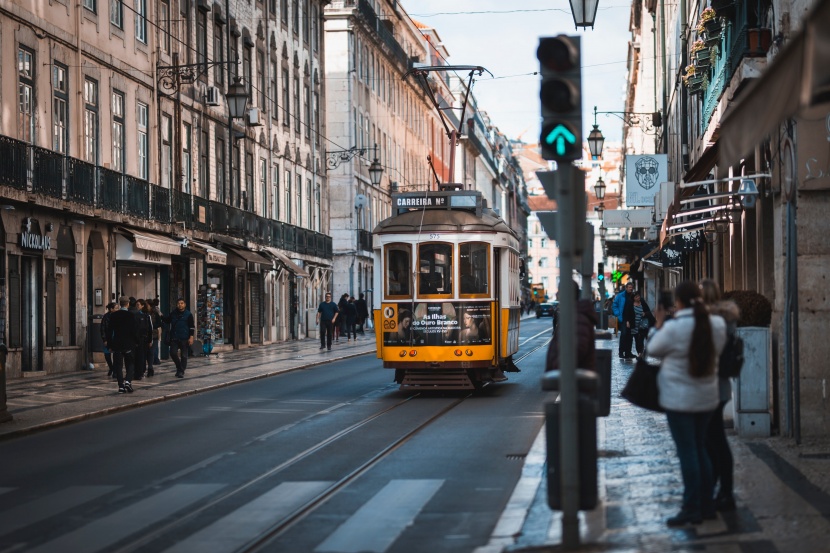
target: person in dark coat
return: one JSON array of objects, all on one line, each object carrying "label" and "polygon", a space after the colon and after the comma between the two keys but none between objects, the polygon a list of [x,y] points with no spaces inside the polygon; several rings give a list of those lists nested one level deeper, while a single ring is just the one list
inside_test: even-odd
[{"label": "person in dark coat", "polygon": [[326,293],[324,301],[318,306],[318,310],[316,318],[316,322],[320,327],[321,351],[325,348],[331,351],[332,339],[339,312],[338,306],[333,302],[331,293]]},{"label": "person in dark coat", "polygon": [[347,333],[346,327],[348,320],[346,315],[347,313],[347,306],[349,297],[349,293],[344,293],[340,298],[338,302],[338,309],[340,314],[339,323],[336,327],[335,337],[335,341],[339,341],[339,337]]},{"label": "person in dark coat", "polygon": [[114,377],[112,353],[106,346],[109,335],[109,320],[112,313],[118,310],[119,306],[116,302],[110,302],[106,307],[106,311],[102,318],[100,326],[100,333],[103,345],[105,344],[103,353],[108,367],[108,377],[116,378]]},{"label": "person in dark coat", "polygon": [[187,366],[188,350],[193,343],[195,335],[195,323],[193,315],[186,308],[186,304],[183,298],[177,299],[177,307],[169,316],[164,317],[164,321],[170,324],[169,336],[170,348],[170,356],[176,367],[175,377],[179,378],[183,378]]},{"label": "person in dark coat", "polygon": [[[578,299],[580,291],[578,285],[574,282],[574,289],[577,300],[577,315],[576,319],[577,349],[576,356],[577,368],[596,371],[595,338],[595,329],[597,321],[597,315],[592,301],[588,299]],[[546,371],[559,370],[559,338],[561,325],[555,325],[554,334],[548,350],[546,365]]]},{"label": "person in dark coat", "polygon": [[626,302],[623,311],[623,325],[629,331],[633,338],[638,356],[642,353],[644,346],[644,341],[647,336],[649,328],[655,325],[655,317],[639,291],[635,291],[631,302]]},{"label": "person in dark coat", "polygon": [[[118,382],[118,393],[133,392],[131,381],[133,380],[134,366],[133,352],[136,347],[136,319],[133,313],[128,312],[129,298],[122,296],[119,300],[120,309],[111,314],[108,323],[108,335],[104,345],[113,353],[113,371]],[[122,371],[123,366],[126,366],[126,379]]]},{"label": "person in dark coat", "polygon": [[365,297],[365,293],[360,293],[359,298],[355,301],[355,305],[357,309],[357,326],[356,331],[362,333],[360,334],[365,334],[364,326],[366,321],[369,316],[368,306]]},{"label": "person in dark coat", "polygon": [[356,324],[358,315],[354,297],[350,297],[345,305],[345,325],[347,340],[348,341],[352,338],[356,339]]},{"label": "person in dark coat", "polygon": [[154,366],[161,364],[160,355],[160,342],[162,335],[164,323],[162,314],[159,307],[160,302],[158,298],[152,299],[152,309],[153,331],[154,329],[152,350],[153,356],[152,361]]},{"label": "person in dark coat", "polygon": [[[137,345],[134,356],[134,362],[135,366],[134,373],[135,380],[142,380],[147,367],[148,352],[151,348],[152,344],[152,323],[151,318],[145,307],[145,301],[139,298],[136,302],[136,309],[133,313],[136,320],[136,330],[137,334],[136,339]],[[152,370],[152,363],[149,368]]]}]

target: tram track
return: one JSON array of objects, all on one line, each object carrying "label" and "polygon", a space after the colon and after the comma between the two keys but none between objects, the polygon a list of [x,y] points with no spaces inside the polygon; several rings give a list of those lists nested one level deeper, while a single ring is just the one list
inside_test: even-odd
[{"label": "tram track", "polygon": [[[418,391],[389,406],[368,415],[263,472],[228,490],[172,521],[154,529],[116,551],[120,553],[132,553],[166,536],[174,534],[176,529],[198,519],[200,515],[224,503],[229,503],[232,499],[262,482],[298,464],[311,459],[327,447],[354,434],[369,424],[406,406],[413,400],[423,395],[423,391]],[[234,551],[240,553],[252,553],[263,550],[269,544],[312,513],[420,433],[476,394],[472,392],[451,399],[427,418],[395,439],[326,488],[289,514],[283,517],[252,540]],[[549,344],[550,338],[535,345],[513,362],[518,364]],[[295,426],[334,409],[330,407],[322,412],[314,413],[290,425]],[[550,331],[546,330],[526,339],[519,347],[532,343]],[[361,397],[371,396],[382,390],[376,390]],[[281,428],[267,433],[271,435],[279,433]]]}]

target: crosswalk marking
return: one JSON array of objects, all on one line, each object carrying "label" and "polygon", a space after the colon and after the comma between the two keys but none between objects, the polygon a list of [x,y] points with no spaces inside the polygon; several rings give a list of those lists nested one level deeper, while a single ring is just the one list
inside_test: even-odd
[{"label": "crosswalk marking", "polygon": [[260,535],[276,522],[284,518],[328,488],[333,483],[320,481],[288,482],[283,483],[168,549],[164,553],[190,553],[194,551],[201,553],[222,553],[235,550]]},{"label": "crosswalk marking", "polygon": [[25,504],[19,505],[0,513],[0,535],[4,535],[54,516],[97,498],[118,488],[120,486],[73,486]]},{"label": "crosswalk marking", "polygon": [[188,506],[216,492],[225,485],[219,484],[179,484],[94,521],[84,526],[30,550],[29,553],[48,553],[60,551],[83,551],[87,553],[93,553],[111,545],[153,524],[164,520]]},{"label": "crosswalk marking", "polygon": [[353,553],[364,552],[383,553],[413,521],[416,516],[443,484],[443,480],[425,479],[423,480],[392,480],[314,550],[319,553]]}]

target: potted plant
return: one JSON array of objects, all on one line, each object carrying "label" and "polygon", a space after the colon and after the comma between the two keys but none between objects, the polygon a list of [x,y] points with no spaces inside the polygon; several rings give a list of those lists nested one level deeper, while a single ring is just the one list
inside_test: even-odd
[{"label": "potted plant", "polygon": [[711,64],[711,50],[707,47],[702,39],[698,39],[692,44],[691,53],[695,63],[695,66],[699,68],[708,68]]},{"label": "potted plant", "polygon": [[700,93],[705,90],[706,82],[706,75],[693,65],[687,65],[685,74],[682,77],[684,84],[687,88],[690,94],[695,94]]},{"label": "potted plant", "polygon": [[769,300],[758,292],[745,290],[728,292],[723,295],[723,300],[732,300],[737,304],[740,311],[737,334],[743,341],[744,363],[733,394],[736,414],[734,418],[739,435],[747,437],[761,437],[770,435],[770,406],[771,358],[770,326],[772,315],[772,306]]},{"label": "potted plant", "polygon": [[721,28],[721,24],[714,9],[710,7],[708,7],[701,13],[697,28],[698,34],[702,34],[707,31],[711,34],[720,33]]}]

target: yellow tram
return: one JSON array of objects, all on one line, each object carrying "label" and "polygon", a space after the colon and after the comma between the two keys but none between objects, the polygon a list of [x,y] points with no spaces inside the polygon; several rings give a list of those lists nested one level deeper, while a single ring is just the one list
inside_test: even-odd
[{"label": "yellow tram", "polygon": [[395,381],[406,387],[453,389],[471,389],[507,379],[503,373],[517,370],[510,357],[518,351],[520,311],[520,274],[523,270],[517,234],[486,203],[480,192],[472,191],[429,192],[392,194],[393,216],[379,223],[373,232],[374,282],[381,285],[374,295],[373,306],[378,358],[382,359],[384,368],[395,369]]}]

